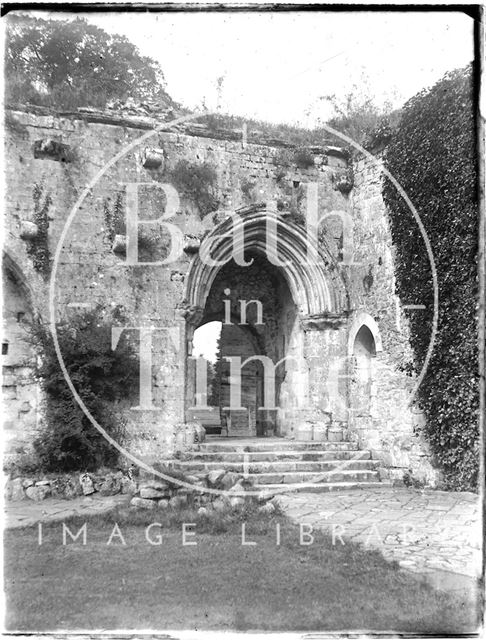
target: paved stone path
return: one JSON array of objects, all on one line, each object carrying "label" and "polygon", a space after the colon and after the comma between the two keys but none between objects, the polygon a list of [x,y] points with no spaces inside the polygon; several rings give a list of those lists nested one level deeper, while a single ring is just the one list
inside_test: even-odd
[{"label": "paved stone path", "polygon": [[[336,543],[340,544],[338,535],[361,542],[371,548],[379,548],[386,558],[397,560],[403,568],[422,573],[447,572],[471,578],[479,576],[481,564],[481,541],[480,502],[476,494],[433,491],[418,491],[413,489],[380,487],[317,494],[301,493],[279,495],[283,507],[288,515],[297,522],[310,524],[315,527],[336,532]],[[6,527],[28,526],[40,521],[61,520],[73,515],[84,515],[106,511],[129,499],[124,494],[110,497],[93,496],[77,498],[69,501],[50,499],[36,503],[29,500],[5,503]]]},{"label": "paved stone path", "polygon": [[477,495],[470,493],[457,493],[427,490],[423,491],[403,488],[357,489],[332,493],[310,494],[287,494],[282,497],[282,505],[289,516],[297,522],[308,523],[318,528],[341,534],[345,543],[346,538],[363,543],[371,548],[378,548],[387,559],[396,559],[403,568],[421,573],[450,572],[471,578],[479,577],[481,569],[481,539],[480,502]]},{"label": "paved stone path", "polygon": [[118,495],[107,497],[95,496],[83,496],[69,500],[61,500],[50,498],[40,502],[35,502],[28,500],[5,502],[5,526],[9,528],[24,527],[40,522],[44,522],[62,520],[74,515],[89,515],[107,511],[122,503],[126,503],[130,498],[126,495]]}]

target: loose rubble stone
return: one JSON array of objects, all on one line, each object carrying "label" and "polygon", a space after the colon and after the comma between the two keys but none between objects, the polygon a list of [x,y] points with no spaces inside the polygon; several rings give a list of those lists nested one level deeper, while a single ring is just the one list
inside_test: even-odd
[{"label": "loose rubble stone", "polygon": [[82,488],[83,494],[84,495],[89,495],[95,492],[95,489],[93,481],[90,475],[86,473],[81,475],[79,480]]},{"label": "loose rubble stone", "polygon": [[271,502],[267,502],[259,507],[258,510],[260,513],[271,514],[275,512],[275,507]]},{"label": "loose rubble stone", "polygon": [[245,502],[245,499],[241,497],[235,496],[230,499],[230,504],[233,509],[238,509],[244,506]]},{"label": "loose rubble stone", "polygon": [[227,490],[229,494],[243,492],[245,491],[245,488],[241,481],[239,481]]},{"label": "loose rubble stone", "polygon": [[165,491],[169,489],[170,488],[168,483],[161,481],[152,480],[150,481],[145,481],[139,485],[142,489],[142,487],[154,489],[160,491]]},{"label": "loose rubble stone", "polygon": [[167,493],[166,489],[161,490],[150,487],[145,486],[140,488],[140,497],[148,499],[160,499],[165,497]]},{"label": "loose rubble stone", "polygon": [[216,470],[210,471],[207,476],[207,479],[210,485],[215,485],[224,477],[226,473],[224,469],[218,469]]},{"label": "loose rubble stone", "polygon": [[213,508],[217,511],[219,512],[223,512],[227,510],[229,504],[228,500],[223,498],[222,496],[218,496],[212,503]]},{"label": "loose rubble stone", "polygon": [[121,487],[121,483],[120,479],[110,475],[106,477],[104,481],[96,485],[97,490],[99,491],[101,495],[106,496],[116,495],[116,494],[120,493]]},{"label": "loose rubble stone", "polygon": [[137,482],[133,480],[128,477],[121,478],[121,494],[135,495],[138,491],[138,487]]},{"label": "loose rubble stone", "polygon": [[235,472],[229,471],[224,476],[220,481],[223,489],[227,490],[237,483],[241,476]]},{"label": "loose rubble stone", "polygon": [[50,496],[51,492],[50,487],[46,486],[31,486],[26,489],[26,494],[28,498],[37,502],[41,501]]},{"label": "loose rubble stone", "polygon": [[164,498],[157,501],[158,508],[165,509],[169,508],[169,500],[168,498]]},{"label": "loose rubble stone", "polygon": [[25,489],[29,487],[34,485],[34,481],[31,479],[30,479],[27,478],[22,481],[22,485]]},{"label": "loose rubble stone", "polygon": [[21,478],[15,478],[11,484],[11,500],[15,501],[22,500],[26,500],[26,495],[23,486],[23,482]]},{"label": "loose rubble stone", "polygon": [[71,499],[76,497],[80,495],[82,492],[81,488],[76,486],[74,482],[70,479],[66,484],[63,491],[64,497],[66,499]]},{"label": "loose rubble stone", "polygon": [[209,511],[208,508],[201,506],[198,510],[198,515],[203,516],[207,516],[209,515]]},{"label": "loose rubble stone", "polygon": [[158,506],[156,501],[148,499],[137,497],[133,497],[130,502],[130,505],[139,508],[150,510],[154,509]]},{"label": "loose rubble stone", "polygon": [[187,505],[187,494],[186,496],[180,495],[178,495],[171,498],[170,497],[169,503],[170,507],[174,509],[178,509]]}]

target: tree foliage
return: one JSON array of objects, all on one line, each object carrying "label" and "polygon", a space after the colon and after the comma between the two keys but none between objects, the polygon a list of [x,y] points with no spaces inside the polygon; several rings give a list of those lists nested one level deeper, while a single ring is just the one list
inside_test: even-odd
[{"label": "tree foliage", "polygon": [[369,79],[363,74],[360,86],[354,84],[344,96],[325,95],[320,98],[331,106],[335,115],[327,121],[328,125],[351,138],[355,142],[367,146],[377,132],[385,128],[392,128],[397,124],[399,117],[399,112],[393,110],[391,101],[387,100],[383,105],[377,105],[375,97],[369,91],[367,87]]},{"label": "tree foliage", "polygon": [[[467,489],[476,486],[479,460],[478,405],[479,401],[478,380],[477,311],[478,289],[477,264],[478,241],[477,166],[472,78],[471,68],[465,68],[448,74],[430,90],[423,90],[404,106],[400,124],[387,150],[385,162],[387,168],[400,183],[418,211],[429,238],[436,265],[439,291],[439,312],[437,338],[432,357],[418,393],[419,403],[426,417],[426,434],[449,487]],[[421,369],[431,335],[433,296],[431,269],[421,234],[404,200],[389,181],[385,181],[383,194],[389,209],[393,242],[396,252],[396,274],[398,294],[404,304],[425,304],[427,310],[408,312],[416,372]]]},{"label": "tree foliage", "polygon": [[164,77],[159,64],[152,59],[141,55],[136,46],[123,36],[111,34],[81,18],[73,20],[49,20],[18,14],[10,14],[7,19],[5,69],[7,103],[25,103],[69,109],[82,106],[103,107],[111,100],[125,100],[130,97],[139,101],[158,101],[164,106],[173,104],[164,87]]},{"label": "tree foliage", "polygon": [[[123,336],[115,350],[111,350],[111,323],[106,320],[101,310],[97,308],[76,317],[66,325],[59,326],[57,334],[60,348],[67,371],[79,395],[95,419],[118,442],[123,438],[124,426],[114,409],[114,404],[138,391],[138,359],[131,343]],[[118,452],[94,427],[77,403],[65,379],[57,358],[51,333],[46,325],[39,322],[33,326],[33,341],[40,350],[40,362],[38,374],[45,397],[44,429],[34,442],[34,449],[38,457],[40,466],[44,471],[61,471],[92,470],[103,465],[112,466],[117,462]]]}]

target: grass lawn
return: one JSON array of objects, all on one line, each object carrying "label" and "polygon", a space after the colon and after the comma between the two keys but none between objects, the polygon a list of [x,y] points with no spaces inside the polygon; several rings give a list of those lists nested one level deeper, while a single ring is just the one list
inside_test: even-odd
[{"label": "grass lawn", "polygon": [[[477,629],[477,608],[470,595],[458,596],[435,591],[421,579],[399,570],[398,565],[385,561],[379,553],[348,542],[344,545],[323,533],[314,533],[316,541],[310,546],[299,545],[299,529],[280,515],[264,516],[250,510],[239,516],[219,516],[216,521],[209,521],[193,512],[135,512],[126,508],[88,518],[72,518],[64,522],[74,534],[86,522],[87,539],[84,547],[81,537],[63,546],[62,522],[43,525],[43,545],[38,545],[38,526],[5,531],[5,580],[8,630],[26,631],[139,629],[298,630],[389,630],[428,633],[462,633]],[[182,546],[182,522],[196,523],[195,535],[186,539],[197,546]],[[153,539],[163,532],[162,545],[150,545],[145,536],[146,527],[153,522],[162,523],[149,531]],[[246,519],[246,539],[258,543],[252,546],[242,546],[242,519]],[[111,545],[106,545],[116,521],[126,545],[114,534]],[[280,524],[281,546],[276,545],[276,524]]]}]

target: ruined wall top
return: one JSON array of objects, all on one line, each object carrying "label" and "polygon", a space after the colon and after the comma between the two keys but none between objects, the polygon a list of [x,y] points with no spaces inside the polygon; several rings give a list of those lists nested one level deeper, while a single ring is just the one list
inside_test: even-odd
[{"label": "ruined wall top", "polygon": [[[325,137],[320,133],[302,129],[306,134],[305,142],[299,143],[290,141],[284,133],[277,133],[271,124],[266,127],[265,123],[251,123],[245,128],[231,125],[231,116],[226,123],[225,116],[210,113],[201,114],[200,118],[170,126],[170,131],[196,137],[239,142],[244,140],[249,144],[288,149],[307,148],[311,153],[333,156],[347,161],[350,155],[348,149],[330,136]],[[78,120],[88,123],[102,124],[142,130],[154,130],[165,122],[170,123],[179,118],[190,115],[190,112],[179,112],[172,108],[154,109],[146,105],[115,105],[111,108],[99,109],[84,107],[68,111],[33,105],[9,105],[5,112],[21,112],[35,116],[74,120]],[[241,118],[243,125],[245,119]]]}]

